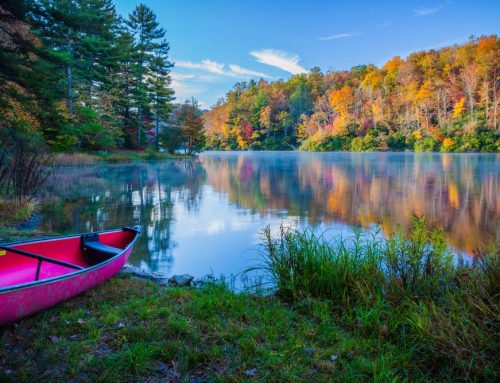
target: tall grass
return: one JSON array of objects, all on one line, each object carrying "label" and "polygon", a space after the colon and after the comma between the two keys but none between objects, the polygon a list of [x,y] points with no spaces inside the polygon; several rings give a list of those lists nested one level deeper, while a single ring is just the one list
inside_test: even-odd
[{"label": "tall grass", "polygon": [[53,155],[49,164],[53,166],[79,166],[94,165],[100,162],[100,158],[95,155],[92,155],[84,153],[59,153],[54,155]]},{"label": "tall grass", "polygon": [[310,230],[304,231],[281,227],[278,235],[274,238],[269,227],[263,231],[264,253],[264,264],[262,268],[271,280],[277,294],[282,299],[300,306],[307,299],[323,299],[332,306],[332,315],[338,315],[343,322],[371,335],[389,337],[396,343],[403,342],[417,357],[423,368],[437,370],[444,377],[451,375],[476,380],[490,379],[498,374],[500,355],[500,313],[499,309],[500,287],[500,260],[498,246],[493,244],[474,262],[460,262],[446,245],[444,232],[438,229],[428,230],[424,218],[415,218],[409,234],[395,233],[386,238],[355,232],[351,238],[337,238],[329,241]]}]

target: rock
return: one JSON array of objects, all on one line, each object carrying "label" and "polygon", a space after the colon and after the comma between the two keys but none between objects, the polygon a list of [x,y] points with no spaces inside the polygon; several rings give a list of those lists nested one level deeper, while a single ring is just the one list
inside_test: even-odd
[{"label": "rock", "polygon": [[190,286],[192,282],[194,279],[194,277],[188,274],[183,274],[185,275],[175,275],[169,278],[168,281],[169,285],[174,286]]},{"label": "rock", "polygon": [[103,355],[110,353],[112,351],[108,346],[104,345],[103,345],[98,348],[98,353],[99,353]]},{"label": "rock", "polygon": [[159,362],[157,365],[156,370],[162,373],[165,373],[169,371],[168,365],[162,362]]},{"label": "rock", "polygon": [[247,370],[245,371],[245,375],[250,376],[255,376],[257,372],[257,368],[251,368],[253,369]]},{"label": "rock", "polygon": [[166,284],[167,280],[166,276],[160,273],[151,272],[145,271],[129,264],[126,264],[120,271],[121,274],[127,274],[136,277],[152,281],[161,284]]},{"label": "rock", "polygon": [[314,350],[311,348],[305,348],[304,351],[308,356],[312,356],[314,354]]}]

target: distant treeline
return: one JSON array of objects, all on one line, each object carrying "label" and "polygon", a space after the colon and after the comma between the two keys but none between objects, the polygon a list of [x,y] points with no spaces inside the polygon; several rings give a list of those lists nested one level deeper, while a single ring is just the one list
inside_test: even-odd
[{"label": "distant treeline", "polygon": [[[194,111],[189,120],[199,125],[187,132],[183,132],[184,121],[169,120],[174,110],[170,71],[173,65],[169,60],[169,44],[165,38],[166,32],[159,24],[153,11],[143,4],[138,5],[126,19],[117,15],[113,0],[3,0],[0,7],[0,126],[41,135],[54,150],[94,150],[118,147],[142,148],[148,145],[158,147],[175,135],[177,147],[169,144],[168,149],[172,151],[188,143],[188,149],[199,150],[200,142],[184,135],[194,130],[198,136],[202,129],[198,105],[194,100],[179,107],[183,112],[174,114],[184,116]],[[174,135],[166,128],[172,126],[177,129]],[[193,140],[199,146],[193,147]]]},{"label": "distant treeline", "polygon": [[300,148],[304,150],[342,150],[365,151],[377,150],[454,151],[498,151],[500,147],[500,40],[495,36],[472,38],[466,44],[410,54],[405,60],[395,55],[381,69],[373,65],[359,65],[348,71],[334,71],[322,73],[319,68],[313,68],[309,73],[293,76],[288,81],[238,83],[221,101],[205,114],[205,122],[208,146],[215,149],[251,149],[260,150]]}]

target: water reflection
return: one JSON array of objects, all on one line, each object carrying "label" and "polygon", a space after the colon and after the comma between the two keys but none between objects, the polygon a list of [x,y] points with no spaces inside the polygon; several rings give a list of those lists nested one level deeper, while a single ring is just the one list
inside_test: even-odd
[{"label": "water reflection", "polygon": [[488,240],[500,238],[500,155],[478,155],[386,153],[219,153],[204,153],[197,161],[172,161],[98,167],[66,168],[56,172],[44,203],[44,228],[59,231],[82,231],[99,230],[137,223],[142,224],[145,231],[130,262],[141,267],[166,273],[190,273],[200,276],[211,272],[229,274],[237,272],[249,264],[249,259],[255,257],[255,252],[248,251],[258,243],[260,230],[269,223],[276,228],[285,218],[298,225],[309,225],[321,230],[329,229],[333,233],[350,231],[349,225],[369,226],[379,222],[386,233],[398,226],[408,227],[413,215],[426,215],[431,225],[444,226],[449,244],[457,250],[470,254]]},{"label": "water reflection", "polygon": [[228,193],[230,201],[263,214],[285,210],[288,214],[307,218],[309,224],[340,222],[367,227],[374,223],[381,224],[385,233],[394,230],[397,225],[407,228],[413,215],[425,215],[431,225],[444,227],[449,243],[458,250],[471,254],[475,249],[491,239],[499,239],[500,219],[500,155],[384,153],[264,153],[255,155],[251,153],[225,154],[212,153],[201,158],[207,173],[207,181],[219,191]]}]

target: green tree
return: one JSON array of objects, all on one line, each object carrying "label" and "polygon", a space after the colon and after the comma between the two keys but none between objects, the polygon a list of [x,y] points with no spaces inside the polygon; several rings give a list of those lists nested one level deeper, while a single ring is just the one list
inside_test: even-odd
[{"label": "green tree", "polygon": [[154,115],[155,137],[155,145],[157,150],[159,150],[160,130],[160,123],[167,120],[173,108],[172,102],[174,99],[174,92],[171,86],[171,80],[169,68],[173,66],[168,60],[168,43],[165,49],[158,52],[156,57],[151,63],[151,76],[149,80],[151,92],[150,91],[152,110]]},{"label": "green tree", "polygon": [[[159,26],[153,11],[144,4],[139,4],[130,15],[126,23],[134,39],[135,57],[131,68],[133,76],[133,86],[131,90],[134,105],[137,111],[137,147],[140,147],[146,118],[151,117],[151,102],[155,102],[157,115],[161,114],[163,110],[168,110],[167,105],[171,100],[172,92],[169,88],[170,83],[169,70],[172,66],[168,59],[169,44],[165,41],[165,30]],[[147,80],[153,76],[153,83]],[[164,88],[161,92],[158,88]]]},{"label": "green tree", "polygon": [[204,124],[201,111],[198,102],[194,98],[181,105],[177,114],[176,123],[177,126],[181,127],[185,141],[185,149],[190,154],[201,151],[205,144]]},{"label": "green tree", "polygon": [[292,118],[294,123],[298,122],[302,114],[309,115],[312,111],[312,100],[308,89],[305,84],[299,83],[295,88],[289,99],[290,109],[290,114]]}]

